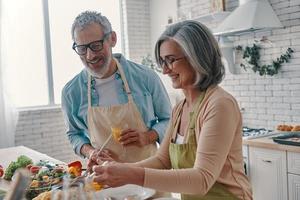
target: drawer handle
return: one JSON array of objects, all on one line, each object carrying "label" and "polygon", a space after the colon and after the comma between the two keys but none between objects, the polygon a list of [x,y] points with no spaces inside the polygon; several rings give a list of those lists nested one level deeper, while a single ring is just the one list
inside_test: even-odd
[{"label": "drawer handle", "polygon": [[271,163],[273,162],[270,160],[263,160],[265,159],[261,160],[264,162]]}]

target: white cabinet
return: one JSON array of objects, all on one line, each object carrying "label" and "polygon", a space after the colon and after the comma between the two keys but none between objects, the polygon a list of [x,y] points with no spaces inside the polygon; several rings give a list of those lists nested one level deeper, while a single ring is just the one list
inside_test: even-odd
[{"label": "white cabinet", "polygon": [[299,200],[300,198],[300,153],[287,152],[288,166],[288,184],[289,200]]},{"label": "white cabinet", "polygon": [[250,174],[250,180],[253,190],[253,199],[258,200],[288,200],[287,187],[287,160],[286,151],[280,151],[263,148],[254,147],[250,146],[249,149],[249,165],[251,173]]},{"label": "white cabinet", "polygon": [[288,165],[288,172],[291,173],[300,175],[300,153],[289,152],[287,153]]},{"label": "white cabinet", "polygon": [[288,180],[289,196],[289,200],[299,200],[300,198],[300,175],[288,174]]}]

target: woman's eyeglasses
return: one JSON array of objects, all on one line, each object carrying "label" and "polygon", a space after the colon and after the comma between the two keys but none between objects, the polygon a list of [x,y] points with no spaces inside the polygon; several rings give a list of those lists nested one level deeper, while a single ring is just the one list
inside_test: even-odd
[{"label": "woman's eyeglasses", "polygon": [[88,48],[95,52],[101,51],[103,48],[103,44],[105,40],[108,37],[111,32],[104,34],[103,39],[91,42],[91,43],[86,44],[82,45],[77,45],[74,41],[72,48],[78,55],[85,55],[87,52],[87,48]]},{"label": "woman's eyeglasses", "polygon": [[172,70],[173,68],[174,63],[185,58],[185,56],[177,58],[171,57],[167,57],[164,59],[160,58],[159,60],[159,64],[162,69],[167,69]]}]

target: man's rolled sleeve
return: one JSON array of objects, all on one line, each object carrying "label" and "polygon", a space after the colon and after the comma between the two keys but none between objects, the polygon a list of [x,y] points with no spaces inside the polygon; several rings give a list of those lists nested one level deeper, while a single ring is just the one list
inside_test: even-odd
[{"label": "man's rolled sleeve", "polygon": [[75,112],[71,112],[75,109],[72,106],[76,105],[65,95],[63,95],[67,92],[63,89],[62,96],[62,108],[64,119],[67,129],[66,133],[69,140],[75,153],[80,156],[82,157],[81,152],[80,154],[81,147],[85,144],[90,144],[90,140],[87,133],[86,132],[83,128],[85,126],[81,121],[83,120],[73,114]]},{"label": "man's rolled sleeve", "polygon": [[80,132],[74,133],[67,132],[68,138],[70,142],[72,145],[74,152],[78,155],[82,157],[84,156],[80,153],[81,147],[85,144],[90,144],[90,140],[89,139],[84,132]]}]

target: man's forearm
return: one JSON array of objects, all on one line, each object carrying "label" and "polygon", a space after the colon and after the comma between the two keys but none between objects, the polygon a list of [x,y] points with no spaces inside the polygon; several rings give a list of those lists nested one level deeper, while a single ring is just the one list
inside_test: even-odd
[{"label": "man's forearm", "polygon": [[92,144],[85,144],[81,147],[80,152],[81,154],[86,157],[89,158],[90,154],[94,151],[95,148],[90,145]]}]

